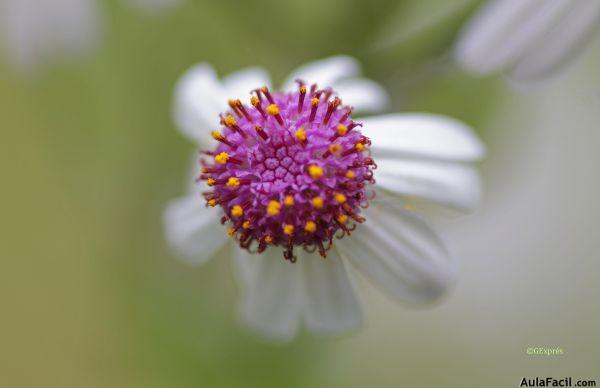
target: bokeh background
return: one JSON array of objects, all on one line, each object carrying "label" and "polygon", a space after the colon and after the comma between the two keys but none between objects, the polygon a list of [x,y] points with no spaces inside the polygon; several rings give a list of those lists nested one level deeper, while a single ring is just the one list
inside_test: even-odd
[{"label": "bokeh background", "polygon": [[[97,40],[87,52],[30,66],[16,60],[4,37],[0,65],[0,255],[0,386],[10,387],[514,387],[523,377],[548,376],[600,379],[600,245],[598,220],[600,216],[600,127],[600,41],[595,39],[582,57],[542,89],[521,93],[508,86],[500,75],[476,80],[452,64],[451,47],[461,26],[478,2],[319,0],[179,1],[177,6],[141,11],[134,1],[99,1]],[[194,63],[207,60],[223,75],[249,65],[264,66],[278,82],[296,65],[340,52],[360,58],[367,76],[383,83],[393,97],[392,111],[426,111],[452,115],[472,125],[488,147],[488,157],[481,165],[486,194],[480,210],[469,216],[439,222],[450,248],[461,264],[461,280],[446,300],[430,309],[411,309],[391,301],[363,280],[360,285],[367,326],[352,335],[330,338],[303,333],[290,344],[272,344],[237,325],[235,313],[237,294],[227,250],[201,268],[187,267],[169,252],[162,237],[161,212],[166,201],[181,194],[192,145],[176,132],[171,115],[172,90],[177,78]],[[527,347],[562,347],[566,354],[552,357],[526,355]]]}]

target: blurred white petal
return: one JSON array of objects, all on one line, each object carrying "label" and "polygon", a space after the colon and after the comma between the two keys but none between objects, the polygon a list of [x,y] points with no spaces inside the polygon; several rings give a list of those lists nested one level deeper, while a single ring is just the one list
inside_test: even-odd
[{"label": "blurred white petal", "polygon": [[64,56],[80,55],[87,52],[100,37],[102,18],[102,13],[96,0],[56,0],[50,1],[28,0],[0,0],[0,34],[9,59],[22,69],[29,70],[49,60]]},{"label": "blurred white petal", "polygon": [[439,160],[470,161],[480,159],[486,152],[484,146],[469,127],[462,122],[445,116],[420,113],[413,113],[409,114],[392,114],[355,119],[363,124],[362,132],[372,140],[372,150],[374,158],[400,158],[409,156],[430,158]]},{"label": "blurred white petal", "polygon": [[216,251],[223,246],[228,236],[224,228],[219,221],[219,210],[212,208],[207,208],[204,200],[197,192],[188,196],[169,201],[164,213],[164,224],[166,239],[170,247],[182,256],[185,261],[191,264],[202,264],[209,260]]},{"label": "blurred white petal", "polygon": [[399,159],[381,159],[377,161],[378,168],[376,172],[376,184],[378,188],[382,188],[396,195],[421,198],[441,205],[460,210],[471,210],[478,204],[481,194],[481,188],[479,175],[475,168],[467,165],[429,160]]},{"label": "blurred white petal", "polygon": [[300,79],[310,84],[317,83],[319,87],[335,87],[337,82],[345,78],[355,77],[360,74],[360,65],[358,61],[350,56],[338,55],[305,64],[292,71],[284,83],[283,90],[288,90],[293,89],[296,85],[295,80]]},{"label": "blurred white petal", "polygon": [[232,73],[224,78],[222,80],[228,99],[233,99],[238,98],[242,100],[242,102],[246,104],[252,90],[265,86],[270,86],[270,76],[264,69],[257,67],[251,67],[253,68],[248,68]]},{"label": "blurred white petal", "polygon": [[193,67],[182,76],[175,89],[174,118],[179,129],[187,136],[201,145],[212,144],[211,131],[219,128],[219,114],[225,111],[227,107],[227,99],[226,92],[219,81],[213,68],[209,65],[203,63]]},{"label": "blurred white petal", "polygon": [[538,40],[535,45],[520,58],[510,72],[511,80],[519,82],[534,82],[544,78],[553,73],[560,67],[578,54],[597,29],[600,18],[600,1],[594,0],[578,0],[573,2],[572,6],[558,22],[552,24],[551,28],[543,38]]},{"label": "blurred white petal", "polygon": [[338,333],[358,328],[361,323],[362,314],[344,264],[339,255],[334,249],[329,250],[325,260],[317,254],[310,254],[302,252],[298,249],[299,256],[296,265],[304,266],[304,287],[306,294],[304,309],[304,320],[308,329],[316,332],[327,333]]},{"label": "blurred white petal", "polygon": [[432,302],[441,297],[454,281],[457,272],[455,263],[451,261],[442,243],[434,231],[419,218],[396,205],[389,204],[383,205],[374,203],[365,213],[367,221],[359,226],[349,237],[336,241],[336,246],[343,257],[351,260],[354,265],[376,284],[393,297],[412,304]]},{"label": "blurred white petal", "polygon": [[335,90],[343,100],[344,104],[354,107],[356,111],[363,112],[379,112],[388,108],[390,102],[389,97],[384,88],[377,83],[371,80],[360,78],[355,78],[341,81],[335,85]]},{"label": "blurred white petal", "polygon": [[241,312],[243,321],[253,329],[270,338],[281,340],[291,339],[297,331],[299,324],[303,300],[302,295],[302,267],[296,263],[291,263],[283,258],[281,249],[271,247],[261,254],[251,255],[244,251],[239,252],[238,260],[242,266],[243,273],[242,277],[245,283],[243,283]]}]

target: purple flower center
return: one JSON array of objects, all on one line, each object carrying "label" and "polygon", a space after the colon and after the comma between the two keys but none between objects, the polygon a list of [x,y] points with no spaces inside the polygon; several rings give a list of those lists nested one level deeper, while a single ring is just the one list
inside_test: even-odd
[{"label": "purple flower center", "polygon": [[292,250],[298,245],[311,253],[317,249],[324,258],[334,238],[347,236],[365,219],[359,215],[368,204],[366,183],[374,183],[372,170],[376,167],[369,155],[370,140],[363,136],[358,129],[361,125],[351,120],[352,108],[344,105],[331,89],[318,90],[315,83],[309,89],[300,81],[298,90],[290,93],[272,93],[265,87],[255,90],[250,105],[246,106],[239,100],[229,100],[230,110],[221,118],[222,132],[213,132],[213,138],[219,142],[213,151],[202,151],[213,159],[202,159],[202,175],[197,179],[206,181],[211,190],[203,193],[208,206],[220,205],[224,211],[222,222],[231,225],[227,232],[236,238],[242,248],[249,249],[255,245],[258,252],[264,251],[268,245],[284,246],[284,257],[292,262],[296,260]]}]

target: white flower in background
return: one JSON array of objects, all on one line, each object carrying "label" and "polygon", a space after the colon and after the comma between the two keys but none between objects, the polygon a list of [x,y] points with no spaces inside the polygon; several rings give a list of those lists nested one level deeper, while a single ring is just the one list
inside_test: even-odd
[{"label": "white flower in background", "polygon": [[83,54],[88,51],[91,46],[99,40],[101,33],[102,18],[96,0],[0,0],[0,33],[7,56],[18,67],[28,70],[43,62],[62,56],[71,56]]},{"label": "white flower in background", "polygon": [[501,70],[506,71],[511,79],[519,83],[533,83],[544,79],[553,74],[561,67],[576,57],[595,31],[600,19],[600,1],[596,0],[491,0],[480,9],[468,23],[461,33],[455,48],[455,56],[460,65],[474,74],[482,75]]},{"label": "white flower in background", "polygon": [[[293,337],[302,321],[307,329],[323,333],[335,333],[356,328],[361,323],[361,309],[354,292],[349,262],[394,298],[413,304],[431,302],[443,294],[456,276],[455,266],[435,232],[411,209],[429,203],[465,210],[476,205],[480,194],[478,173],[467,163],[480,159],[485,149],[467,125],[447,117],[428,114],[390,114],[353,120],[351,106],[360,111],[375,111],[384,108],[389,101],[385,91],[373,81],[359,78],[360,66],[352,57],[336,56],[299,67],[284,84],[285,93],[269,91],[269,75],[260,68],[245,69],[220,80],[208,64],[196,65],[182,77],[176,89],[174,117],[182,132],[206,151],[195,184],[191,178],[188,196],[169,202],[164,215],[167,242],[190,263],[204,263],[229,240],[256,253],[236,247],[234,256],[242,289],[241,316],[246,323],[267,336],[284,339]],[[255,93],[246,106],[239,99],[249,95],[250,90]]]},{"label": "white flower in background", "polygon": [[[101,39],[103,28],[104,16],[101,2],[97,0],[0,0],[0,39],[7,57],[17,68],[28,71],[43,63],[50,62],[63,57],[72,57],[88,53]],[[126,0],[130,5],[141,11],[159,13],[180,4],[185,0]]]}]

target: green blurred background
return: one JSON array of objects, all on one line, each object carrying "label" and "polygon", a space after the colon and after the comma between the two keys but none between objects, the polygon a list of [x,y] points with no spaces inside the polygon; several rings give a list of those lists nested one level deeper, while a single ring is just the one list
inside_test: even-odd
[{"label": "green blurred background", "polygon": [[[4,52],[0,66],[1,183],[0,386],[10,387],[513,387],[525,376],[600,378],[599,244],[597,240],[600,190],[598,175],[598,129],[600,44],[597,39],[582,59],[540,93],[519,94],[507,87],[500,76],[476,80],[453,66],[449,52],[456,34],[476,4],[472,1],[360,1],[356,0],[250,1],[223,0],[218,2],[189,1],[162,14],[141,14],[119,2],[102,2],[105,23],[102,42],[86,57],[26,71],[16,67]],[[162,237],[161,212],[166,201],[183,193],[183,181],[193,146],[176,132],[171,115],[172,91],[177,78],[195,62],[208,61],[223,75],[250,65],[264,66],[278,82],[298,64],[338,53],[353,55],[363,62],[366,75],[382,83],[394,97],[392,111],[428,111],[451,115],[470,123],[488,145],[489,155],[481,167],[487,195],[478,214],[442,223],[451,249],[462,263],[461,281],[447,300],[431,309],[409,309],[385,298],[364,281],[360,284],[367,326],[353,335],[327,339],[303,333],[290,344],[269,344],[237,324],[235,313],[237,294],[226,250],[200,269],[185,266],[169,252]],[[524,350],[533,346],[562,347],[567,354],[555,357],[527,356]]]}]

